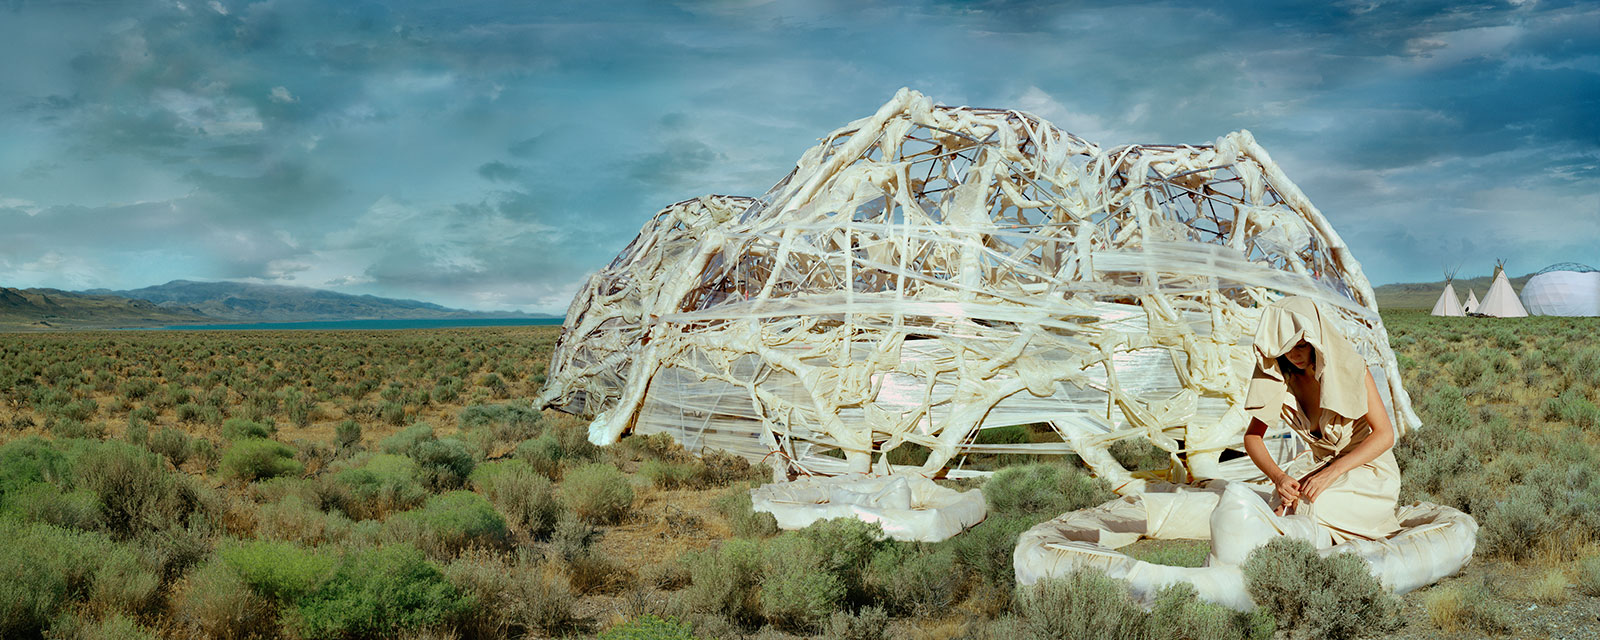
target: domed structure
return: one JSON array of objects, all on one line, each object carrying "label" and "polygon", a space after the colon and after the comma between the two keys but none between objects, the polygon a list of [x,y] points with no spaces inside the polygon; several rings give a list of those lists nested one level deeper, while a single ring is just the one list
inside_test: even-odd
[{"label": "domed structure", "polygon": [[[877,112],[834,131],[802,156],[793,171],[759,199],[707,195],[657,212],[627,249],[585,284],[570,308],[539,404],[591,418],[590,440],[609,445],[627,431],[669,433],[690,449],[721,448],[772,463],[791,474],[890,473],[961,476],[964,453],[1077,454],[1122,492],[1141,486],[1107,451],[1120,439],[1143,438],[1169,453],[1176,481],[1259,476],[1253,464],[1237,455],[1248,420],[1242,408],[1252,360],[1249,348],[1262,307],[1285,294],[1312,297],[1328,311],[1370,365],[1400,433],[1417,426],[1370,285],[1352,253],[1328,222],[1245,130],[1204,145],[1128,145],[1105,149],[1023,111],[939,106],[919,93],[903,89]],[[980,429],[1048,423],[1060,441],[984,444]]]},{"label": "domed structure", "polygon": [[1555,316],[1600,316],[1600,271],[1586,265],[1570,262],[1564,262],[1551,265],[1535,273],[1523,287],[1521,298],[1529,314]]}]

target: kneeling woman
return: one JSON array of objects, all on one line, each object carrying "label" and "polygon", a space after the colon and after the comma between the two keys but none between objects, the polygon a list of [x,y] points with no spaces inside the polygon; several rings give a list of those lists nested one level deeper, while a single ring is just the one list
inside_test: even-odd
[{"label": "kneeling woman", "polygon": [[[1277,488],[1273,514],[1266,514],[1260,498],[1234,490],[1213,515],[1213,528],[1218,559],[1232,564],[1276,534],[1306,538],[1319,549],[1353,539],[1383,539],[1399,530],[1396,507],[1402,477],[1391,449],[1395,432],[1374,380],[1360,356],[1311,299],[1290,296],[1264,309],[1253,349],[1259,358],[1247,391],[1245,410],[1252,417],[1243,442],[1248,455]],[[1310,449],[1281,469],[1268,453],[1261,436],[1280,421],[1286,422]]]}]

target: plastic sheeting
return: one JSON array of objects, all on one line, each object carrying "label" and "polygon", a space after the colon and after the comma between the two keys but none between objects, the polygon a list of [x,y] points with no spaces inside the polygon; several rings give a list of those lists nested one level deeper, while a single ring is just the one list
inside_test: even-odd
[{"label": "plastic sheeting", "polygon": [[[897,472],[886,454],[901,447],[927,450],[920,475],[973,476],[964,456],[983,453],[1080,454],[1102,476],[1137,489],[1106,449],[1119,439],[1143,438],[1170,454],[1172,481],[1251,477],[1255,469],[1222,460],[1223,451],[1240,448],[1247,421],[1240,408],[1259,308],[1284,294],[1313,297],[1335,314],[1338,326],[1376,373],[1399,433],[1417,426],[1367,278],[1340,236],[1246,131],[1227,134],[1210,145],[1133,145],[1104,149],[1022,111],[941,106],[904,89],[874,114],[832,132],[802,156],[792,173],[759,199],[707,195],[658,212],[614,261],[584,284],[570,307],[539,404],[591,418],[590,440],[609,445],[626,431],[670,433],[692,451],[715,447],[767,462],[790,475]],[[978,443],[982,428],[1049,423],[1061,440],[998,445]]]},{"label": "plastic sheeting", "polygon": [[[1078,568],[1097,568],[1112,577],[1127,580],[1135,597],[1149,604],[1160,589],[1177,582],[1190,582],[1202,598],[1243,612],[1253,609],[1238,562],[1252,549],[1280,534],[1307,539],[1325,556],[1336,553],[1353,553],[1365,560],[1386,588],[1398,594],[1430,584],[1461,569],[1472,556],[1478,526],[1471,517],[1455,509],[1426,502],[1398,508],[1402,530],[1384,540],[1354,540],[1330,546],[1308,516],[1273,516],[1267,508],[1267,487],[1219,481],[1200,486],[1162,484],[1147,487],[1146,492],[1069,513],[1023,532],[1014,551],[1014,571],[1019,584],[1031,584],[1043,578],[1063,576]],[[1165,566],[1137,560],[1116,550],[1142,538],[1215,540],[1208,566],[1196,568]]]},{"label": "plastic sheeting", "polygon": [[949,538],[982,521],[986,514],[986,503],[980,490],[960,492],[943,487],[926,478],[902,475],[873,477],[847,476],[805,478],[789,482],[768,484],[751,490],[753,509],[774,514],[780,528],[792,530],[803,528],[818,520],[847,517],[878,523],[889,537],[904,541],[938,542]]}]

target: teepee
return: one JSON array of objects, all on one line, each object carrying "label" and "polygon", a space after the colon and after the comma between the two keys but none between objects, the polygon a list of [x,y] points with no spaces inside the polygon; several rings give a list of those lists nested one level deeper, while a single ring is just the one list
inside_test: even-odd
[{"label": "teepee", "polygon": [[1479,313],[1496,317],[1526,317],[1528,314],[1521,301],[1512,287],[1504,271],[1504,260],[1498,260],[1496,268],[1495,277],[1486,295],[1481,302]]},{"label": "teepee", "polygon": [[1465,314],[1479,313],[1480,302],[1475,295],[1475,291],[1469,288],[1469,295],[1467,300],[1462,309]]},{"label": "teepee", "polygon": [[1455,270],[1446,270],[1446,286],[1432,309],[1431,316],[1454,316],[1459,317],[1465,315],[1452,283]]}]

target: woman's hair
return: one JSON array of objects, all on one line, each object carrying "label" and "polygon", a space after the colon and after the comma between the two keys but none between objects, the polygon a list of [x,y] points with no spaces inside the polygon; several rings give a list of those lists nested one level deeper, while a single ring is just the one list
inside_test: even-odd
[{"label": "woman's hair", "polygon": [[[1287,357],[1287,353],[1276,358],[1280,370],[1286,374],[1301,374],[1305,373],[1305,369],[1294,366]],[[1308,365],[1315,365],[1317,361],[1317,351],[1313,348],[1309,354]]]}]

